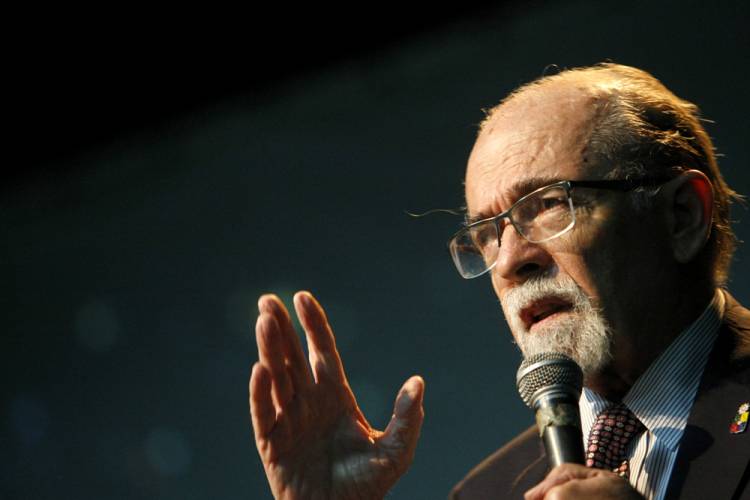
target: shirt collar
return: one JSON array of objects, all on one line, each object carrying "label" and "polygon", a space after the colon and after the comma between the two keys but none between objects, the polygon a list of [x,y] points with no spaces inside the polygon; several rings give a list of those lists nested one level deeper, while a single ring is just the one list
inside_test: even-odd
[{"label": "shirt collar", "polygon": [[[656,438],[672,449],[676,448],[682,436],[706,363],[719,329],[725,306],[725,299],[722,292],[717,289],[712,300],[700,316],[670,344],[638,379],[623,399],[624,403]],[[590,428],[596,415],[612,403],[585,387],[580,400],[582,419],[585,435]]]}]

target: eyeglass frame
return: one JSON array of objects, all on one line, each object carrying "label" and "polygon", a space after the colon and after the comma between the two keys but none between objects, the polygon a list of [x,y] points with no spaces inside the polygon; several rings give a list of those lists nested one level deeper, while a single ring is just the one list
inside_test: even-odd
[{"label": "eyeglass frame", "polygon": [[[483,275],[491,270],[495,266],[495,262],[480,273],[473,276],[464,276],[456,262],[456,257],[452,249],[452,244],[458,236],[475,226],[489,222],[493,222],[496,230],[498,249],[500,245],[501,229],[499,221],[506,218],[521,237],[532,243],[542,243],[559,237],[571,230],[575,225],[575,210],[571,193],[572,189],[578,187],[611,190],[626,192],[642,187],[659,186],[675,178],[674,174],[671,176],[651,177],[635,179],[589,180],[562,180],[538,188],[518,199],[513,205],[503,212],[495,216],[473,221],[460,229],[448,240],[448,248],[460,275],[466,279],[472,279]],[[573,219],[568,226],[552,236],[540,240],[532,241],[522,233],[512,216],[512,212],[517,206],[538,193],[556,187],[561,187],[565,190]]]}]

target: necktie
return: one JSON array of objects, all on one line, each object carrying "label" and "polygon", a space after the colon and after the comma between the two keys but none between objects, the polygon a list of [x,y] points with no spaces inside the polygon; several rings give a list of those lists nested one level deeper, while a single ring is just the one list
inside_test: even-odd
[{"label": "necktie", "polygon": [[628,477],[629,471],[629,466],[626,454],[630,441],[646,428],[624,404],[620,403],[607,408],[598,415],[589,435],[586,453],[586,466],[611,470],[623,477]]}]

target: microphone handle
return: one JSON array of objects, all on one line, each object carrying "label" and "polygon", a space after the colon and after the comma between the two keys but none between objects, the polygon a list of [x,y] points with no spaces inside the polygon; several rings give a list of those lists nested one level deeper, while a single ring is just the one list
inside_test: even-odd
[{"label": "microphone handle", "polygon": [[542,438],[547,454],[549,463],[552,468],[563,463],[571,463],[584,464],[584,453],[582,439],[581,428],[569,425],[563,425],[561,426],[551,426],[546,428]]},{"label": "microphone handle", "polygon": [[558,394],[548,395],[539,399],[536,405],[536,418],[541,437],[543,441],[548,458],[549,463],[552,468],[563,463],[570,463],[585,464],[584,457],[583,443],[578,404],[567,395]]}]

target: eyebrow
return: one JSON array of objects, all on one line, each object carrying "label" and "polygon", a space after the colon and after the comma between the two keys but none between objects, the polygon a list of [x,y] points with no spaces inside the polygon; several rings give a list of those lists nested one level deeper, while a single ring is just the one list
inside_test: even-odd
[{"label": "eyebrow", "polygon": [[[540,176],[521,180],[512,184],[508,191],[509,194],[514,203],[522,197],[542,187],[562,181],[561,177],[553,176]],[[502,212],[488,214],[484,212],[480,212],[471,217],[467,211],[464,222],[467,226],[478,221],[491,218]]]}]

